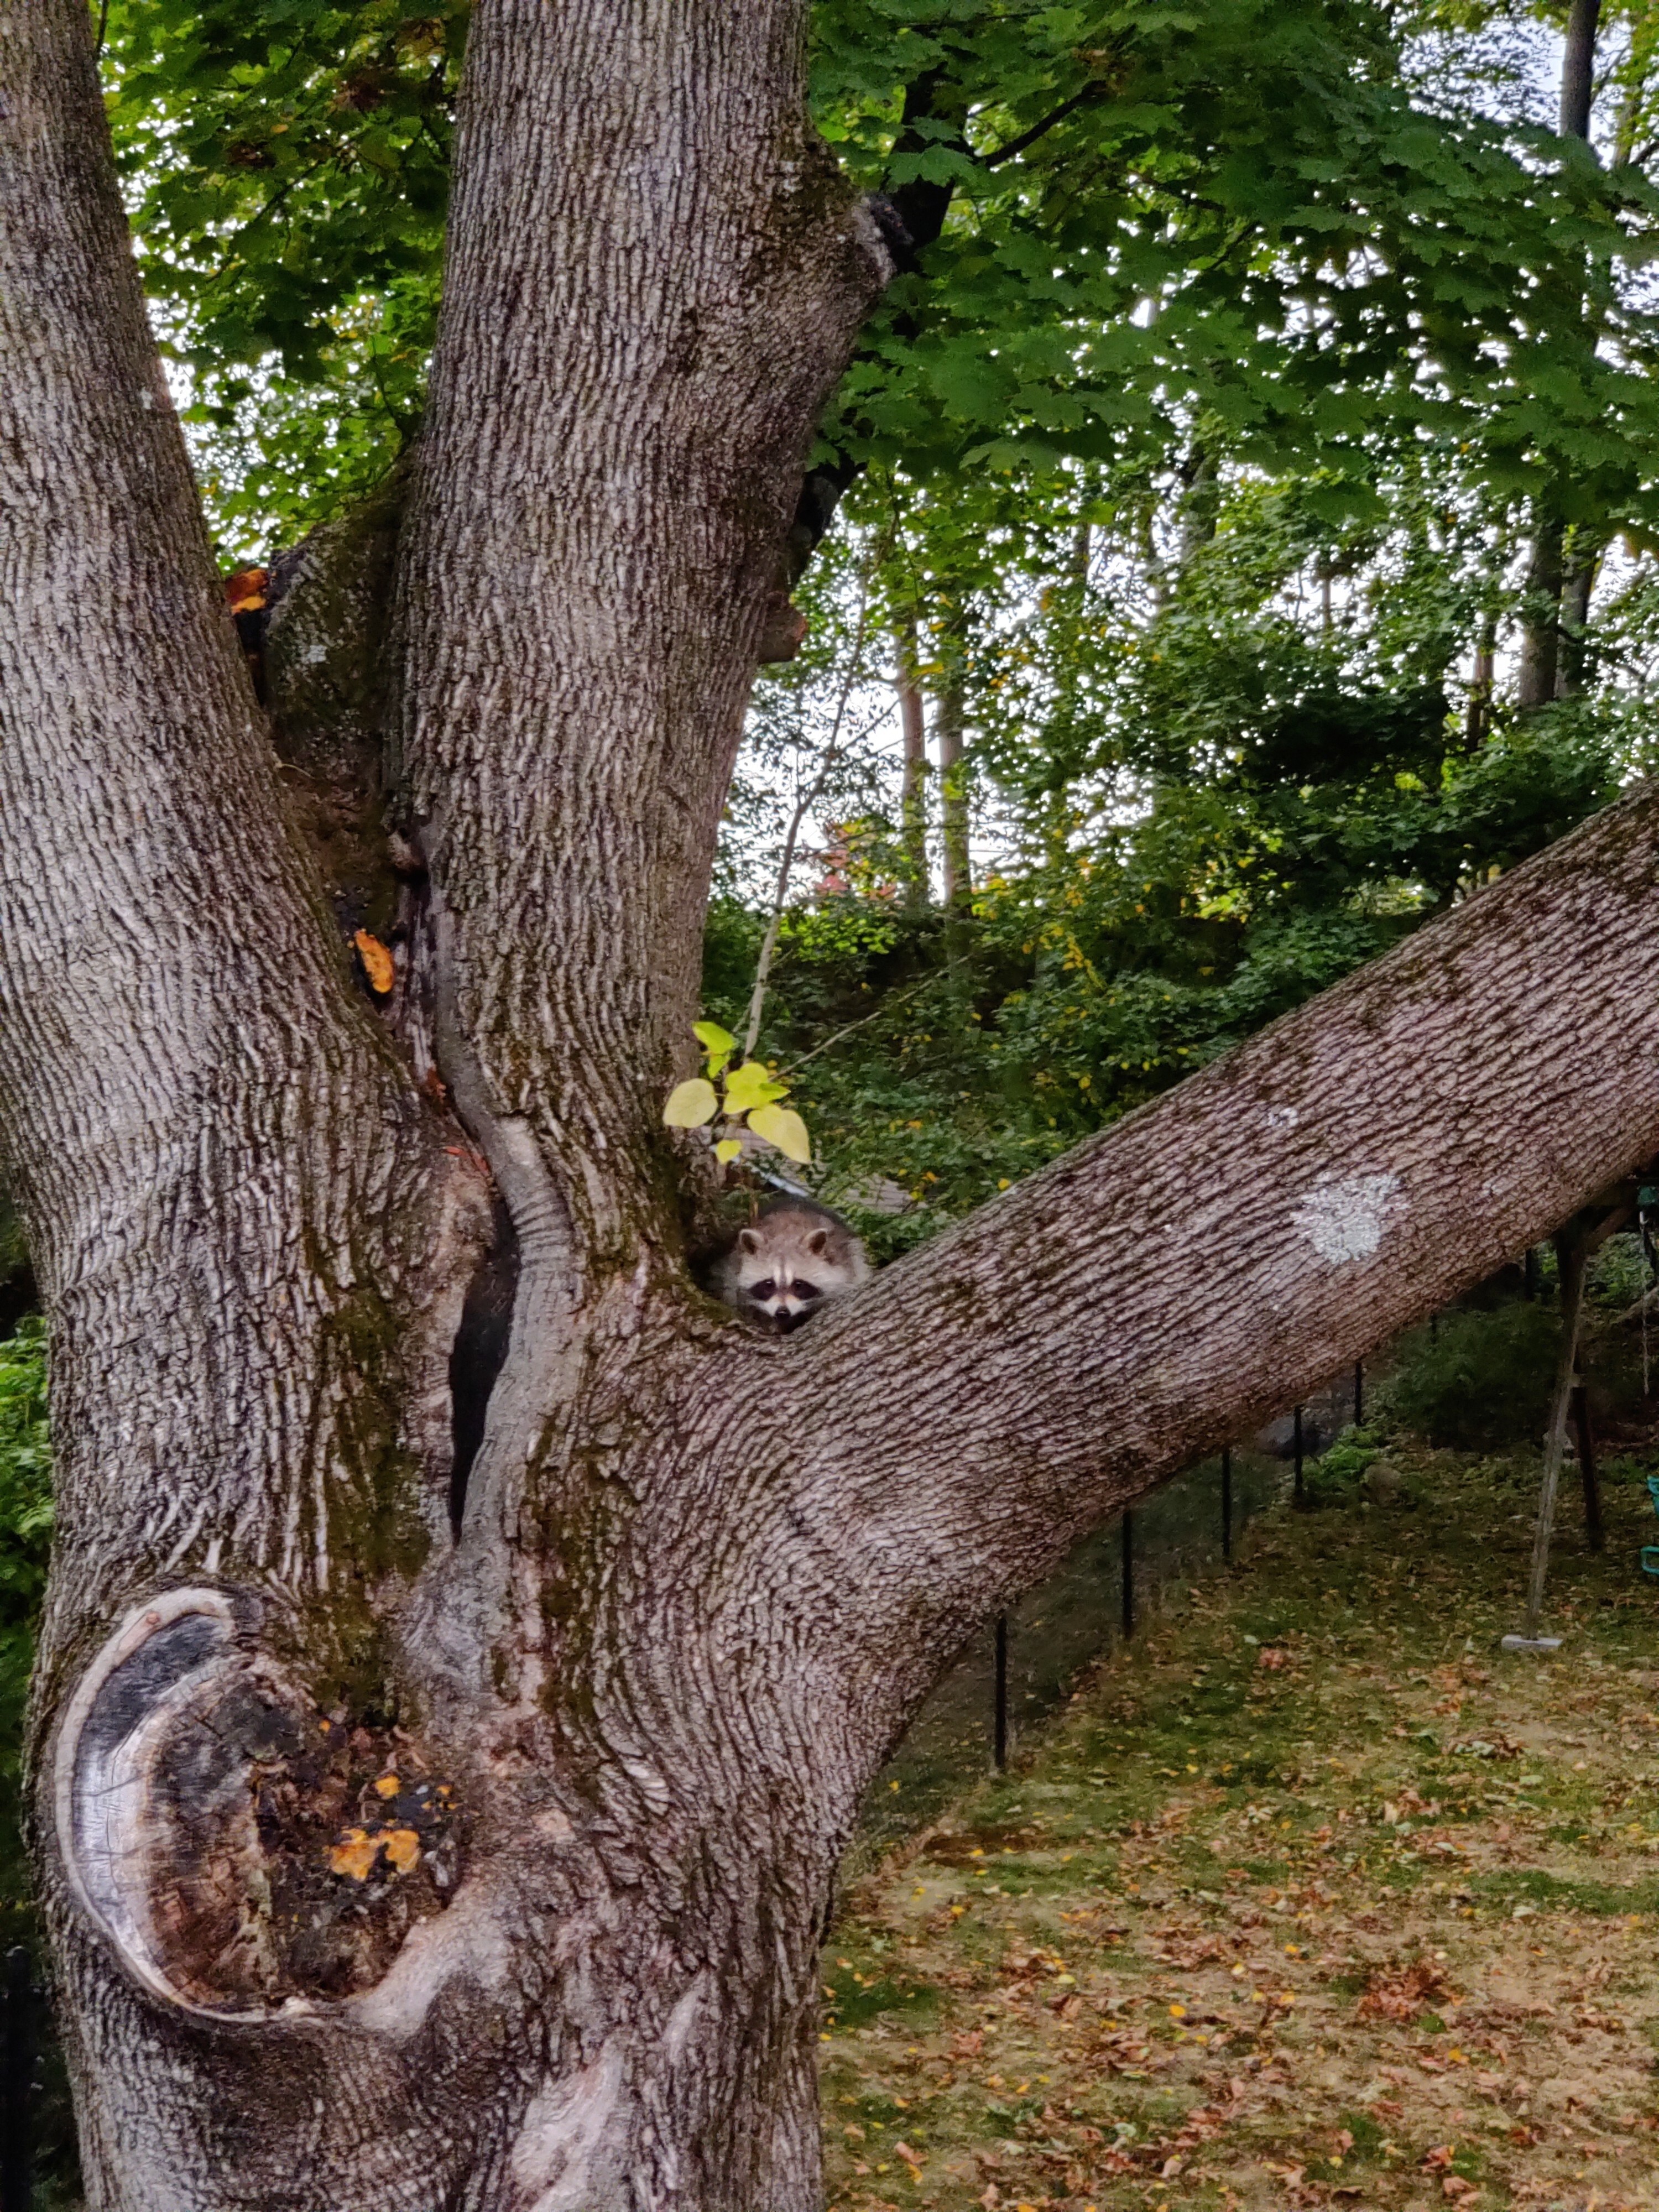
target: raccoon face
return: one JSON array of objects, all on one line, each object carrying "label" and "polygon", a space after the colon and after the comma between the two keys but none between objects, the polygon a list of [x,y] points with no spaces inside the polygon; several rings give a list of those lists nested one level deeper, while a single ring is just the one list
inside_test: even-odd
[{"label": "raccoon face", "polygon": [[869,1273],[861,1246],[845,1225],[824,1210],[805,1205],[777,1206],[740,1231],[719,1277],[720,1292],[734,1306],[781,1333],[793,1329],[830,1300],[855,1287]]},{"label": "raccoon face", "polygon": [[[757,1231],[745,1230],[739,1234],[740,1285],[744,1303],[751,1311],[767,1317],[780,1331],[787,1332],[808,1316],[826,1295],[827,1285],[811,1279],[803,1270],[819,1261],[818,1273],[828,1275],[836,1272],[827,1258],[828,1231],[817,1229],[799,1242],[800,1249],[767,1249],[769,1240]],[[764,1267],[769,1271],[750,1279],[750,1265]]]}]

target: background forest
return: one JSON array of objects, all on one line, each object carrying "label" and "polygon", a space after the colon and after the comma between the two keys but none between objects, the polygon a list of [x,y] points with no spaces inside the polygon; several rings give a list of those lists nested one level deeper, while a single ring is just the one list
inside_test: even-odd
[{"label": "background forest", "polygon": [[[708,1012],[741,1028],[774,915],[760,1048],[793,1077],[818,1142],[825,1194],[898,1207],[865,1224],[891,1250],[1113,1118],[1571,826],[1647,763],[1656,568],[1655,23],[1646,6],[1387,6],[1360,0],[1207,0],[1203,9],[831,0],[817,11],[811,67],[818,122],[851,176],[880,197],[903,264],[823,426],[792,553],[806,638],[797,659],[762,672],[708,934]],[[108,2],[104,23],[112,113],[149,285],[227,567],[261,562],[373,487],[415,438],[438,280],[447,153],[465,9]]]},{"label": "background forest", "polygon": [[[741,1034],[750,1018],[814,1133],[816,1186],[891,1255],[1158,1091],[1564,832],[1653,763],[1659,605],[1659,20],[1646,4],[1392,5],[1376,0],[1139,0],[1132,6],[980,0],[822,0],[810,59],[817,122],[852,178],[879,197],[902,264],[822,429],[791,554],[805,641],[759,679],[707,933],[706,1012]],[[103,0],[100,22],[110,113],[147,283],[228,578],[350,512],[416,440],[439,277],[448,149],[466,9],[455,0]],[[31,1617],[49,1528],[40,1331],[31,1322],[0,1355],[0,1711],[13,1776]],[[245,617],[262,611],[257,577],[232,592]]]}]

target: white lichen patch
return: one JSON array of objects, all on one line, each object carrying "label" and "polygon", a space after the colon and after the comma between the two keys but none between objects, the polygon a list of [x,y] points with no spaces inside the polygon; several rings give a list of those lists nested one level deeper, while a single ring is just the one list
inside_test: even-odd
[{"label": "white lichen patch", "polygon": [[1401,1178],[1394,1172],[1322,1176],[1302,1197],[1291,1215],[1292,1224],[1305,1235],[1320,1255],[1334,1266],[1370,1256],[1379,1246],[1389,1209],[1395,1202]]}]

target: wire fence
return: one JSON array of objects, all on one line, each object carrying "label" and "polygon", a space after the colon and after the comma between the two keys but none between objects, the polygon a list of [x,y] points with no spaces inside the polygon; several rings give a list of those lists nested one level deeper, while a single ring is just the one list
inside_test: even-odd
[{"label": "wire fence", "polygon": [[[1295,1437],[1287,1435],[1287,1456],[1236,1449],[1190,1468],[1079,1545],[1052,1577],[988,1626],[939,1680],[868,1795],[846,1870],[853,1877],[939,1814],[951,1799],[1016,1754],[1021,1736],[1064,1701],[1078,1674],[1130,1639],[1167,1589],[1224,1566],[1247,1525],[1296,1486]],[[1323,1413],[1297,1421],[1304,1454],[1310,1458],[1333,1431],[1334,1422]]]}]

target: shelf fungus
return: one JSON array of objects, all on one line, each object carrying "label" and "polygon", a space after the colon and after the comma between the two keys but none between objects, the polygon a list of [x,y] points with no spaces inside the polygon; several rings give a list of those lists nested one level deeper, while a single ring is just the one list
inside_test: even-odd
[{"label": "shelf fungus", "polygon": [[258,1603],[216,1589],[168,1592],[132,1613],[98,1653],[69,1706],[58,1738],[54,1780],[69,1875],[81,1903],[142,1984],[172,2004],[222,2017],[267,2019],[278,2011],[321,2011],[376,1986],[417,1923],[443,1912],[458,1881],[460,1821],[453,1787],[428,1772],[416,1745],[399,1730],[319,1711],[288,1673],[258,1647]]}]

